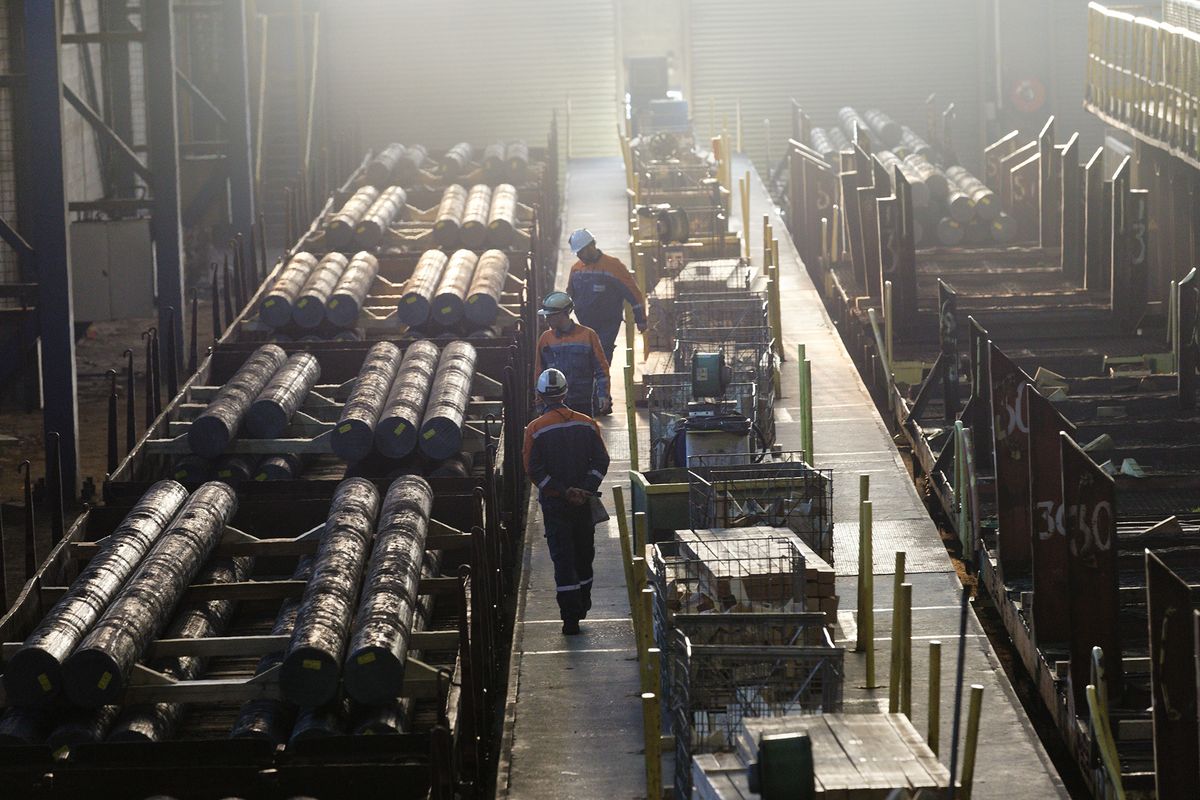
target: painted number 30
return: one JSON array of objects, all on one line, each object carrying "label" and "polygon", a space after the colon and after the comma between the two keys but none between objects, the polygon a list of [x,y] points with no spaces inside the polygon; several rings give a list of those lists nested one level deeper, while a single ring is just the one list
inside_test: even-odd
[{"label": "painted number 30", "polygon": [[1101,501],[1090,509],[1085,505],[1078,505],[1072,508],[1076,528],[1071,532],[1070,545],[1071,553],[1075,556],[1086,556],[1109,551],[1112,546],[1111,523],[1113,517],[1111,504],[1107,501]]}]

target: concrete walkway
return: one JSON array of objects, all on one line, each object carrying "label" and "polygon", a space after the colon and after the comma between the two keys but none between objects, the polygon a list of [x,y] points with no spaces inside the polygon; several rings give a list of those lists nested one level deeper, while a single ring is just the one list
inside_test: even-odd
[{"label": "concrete walkway", "polygon": [[[895,448],[756,173],[751,176],[751,252],[761,254],[762,214],[770,213],[780,249],[785,341],[790,360],[783,367],[784,398],[777,402],[778,438],[786,450],[799,447],[796,345],[805,343],[814,379],[814,434],[817,466],[834,470],[835,558],[842,609],[838,637],[852,650],[856,633],[857,509],[859,474],[870,474],[874,515],[874,551],[876,580],[877,681],[886,685],[894,552],[905,550],[913,593],[913,723],[925,731],[928,640],[942,640],[941,758],[948,764],[960,587],[952,565]],[[598,528],[594,604],[582,637],[561,637],[550,563],[535,502],[526,543],[497,796],[522,800],[560,798],[619,800],[645,797],[637,664],[614,521]],[[974,796],[980,800],[1067,797],[1063,787],[1025,716],[986,638],[972,612],[967,641],[966,681],[986,687]],[[565,235],[578,226],[591,228],[602,247],[628,263],[624,169],[620,159],[572,160],[567,175],[563,247],[559,286],[574,259],[565,246]],[[847,653],[845,695],[847,711],[886,707],[887,690],[864,690],[864,656]],[[602,421],[613,462],[603,490],[611,509],[612,485],[626,484],[628,444],[624,417],[617,414]],[[621,350],[612,369],[616,406],[621,408]],[[638,431],[644,460],[648,435],[643,412]],[[739,160],[733,174],[742,175],[751,165]]]}]

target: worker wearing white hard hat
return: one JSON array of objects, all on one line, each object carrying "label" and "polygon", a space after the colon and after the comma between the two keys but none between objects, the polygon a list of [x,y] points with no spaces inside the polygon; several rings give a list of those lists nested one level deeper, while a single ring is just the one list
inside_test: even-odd
[{"label": "worker wearing white hard hat", "polygon": [[624,317],[624,304],[629,303],[632,307],[638,329],[644,332],[646,328],[645,298],[629,270],[619,259],[600,251],[592,233],[584,227],[573,232],[569,238],[570,248],[579,260],[571,268],[567,291],[574,300],[576,315],[580,323],[595,330],[603,347],[606,359],[611,363],[614,351],[617,334]]},{"label": "worker wearing white hard hat", "polygon": [[564,402],[569,390],[569,380],[559,369],[549,368],[539,374],[535,387],[546,410],[527,426],[524,433],[523,454],[527,474],[538,490],[547,541],[553,563],[556,594],[564,635],[575,635],[581,632],[579,624],[590,608],[594,553],[594,521],[592,505],[609,465],[609,457],[596,422],[587,415],[571,410]]}]

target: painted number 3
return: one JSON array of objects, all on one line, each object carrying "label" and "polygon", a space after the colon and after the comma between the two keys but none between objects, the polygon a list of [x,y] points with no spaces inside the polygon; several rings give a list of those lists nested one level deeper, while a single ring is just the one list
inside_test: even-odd
[{"label": "painted number 3", "polygon": [[1075,556],[1088,556],[1106,552],[1112,548],[1111,526],[1112,514],[1111,504],[1107,501],[1101,501],[1090,509],[1085,505],[1076,505],[1072,509],[1075,525],[1070,541],[1071,554]]}]

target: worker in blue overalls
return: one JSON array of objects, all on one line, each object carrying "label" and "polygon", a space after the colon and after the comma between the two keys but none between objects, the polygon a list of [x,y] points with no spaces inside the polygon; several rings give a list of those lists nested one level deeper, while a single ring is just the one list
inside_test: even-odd
[{"label": "worker in blue overalls", "polygon": [[538,314],[547,321],[549,328],[541,334],[536,346],[534,375],[539,377],[546,368],[559,369],[566,377],[569,389],[564,403],[569,407],[589,416],[611,413],[611,396],[609,390],[609,363],[604,354],[600,340],[594,330],[575,321],[571,315],[575,304],[566,292],[556,291],[546,295]]},{"label": "worker in blue overalls", "polygon": [[625,303],[631,304],[638,331],[646,332],[645,298],[627,267],[618,259],[599,250],[594,237],[588,229],[578,229],[569,236],[569,245],[578,258],[570,272],[567,291],[574,301],[577,318],[582,324],[595,330],[603,347],[606,358],[611,365],[618,331],[622,323]]}]

